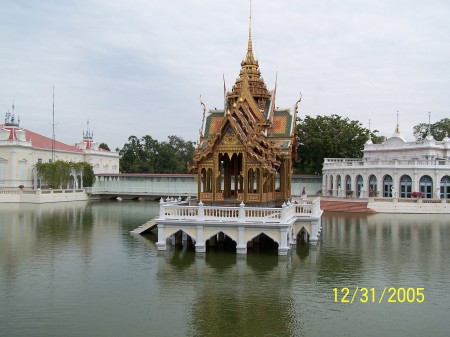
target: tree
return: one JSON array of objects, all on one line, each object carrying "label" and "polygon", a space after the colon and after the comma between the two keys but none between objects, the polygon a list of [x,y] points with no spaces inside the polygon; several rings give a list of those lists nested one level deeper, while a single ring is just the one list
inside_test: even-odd
[{"label": "tree", "polygon": [[51,163],[38,163],[36,164],[38,174],[44,179],[48,186],[50,188],[54,189],[61,188],[63,184],[67,184],[70,178],[70,169],[71,171],[70,163],[59,160]]},{"label": "tree", "polygon": [[[444,118],[434,124],[430,124],[430,130],[432,135],[434,139],[438,140],[442,140],[442,139],[450,134],[450,118]],[[413,127],[413,134],[417,140],[425,139],[428,134],[428,130],[429,126],[427,123],[421,123]]]},{"label": "tree", "polygon": [[36,165],[38,174],[44,179],[48,186],[48,187],[53,189],[62,188],[63,184],[67,184],[70,178],[70,169],[71,171],[70,163],[59,160],[51,163],[37,163]]},{"label": "tree", "polygon": [[120,157],[119,162],[120,172],[128,172],[130,173],[135,172],[143,172],[144,168],[141,167],[142,157],[142,151],[143,153],[142,147],[140,141],[137,137],[132,135],[128,138],[128,142],[124,146],[119,152]]},{"label": "tree", "polygon": [[131,173],[187,173],[187,169],[188,163],[193,161],[194,142],[189,141],[185,141],[181,138],[176,136],[169,136],[167,141],[159,142],[148,135],[139,139],[135,136],[130,136],[127,142],[119,152],[120,158],[120,171]]},{"label": "tree", "polygon": [[81,175],[83,180],[83,187],[92,187],[95,181],[95,176],[94,172],[93,167],[92,165],[86,162],[78,162],[80,163],[76,163],[72,164],[72,167],[75,172],[76,175]]},{"label": "tree", "polygon": [[[298,150],[298,155],[299,161],[293,164],[295,173],[312,174],[321,174],[322,170],[322,166],[324,158],[361,158],[364,145],[368,139],[369,130],[363,127],[359,121],[351,120],[334,114],[330,116],[321,116],[313,117],[307,116],[303,119],[300,119],[297,126],[299,143]],[[372,142],[376,143],[381,142],[384,137],[376,136],[376,130],[371,133]]]},{"label": "tree", "polygon": [[88,187],[92,186],[95,180],[95,176],[94,174],[92,165],[85,162],[75,163],[67,162],[59,160],[51,163],[36,163],[37,172],[44,180],[49,188],[56,189],[61,188],[65,186],[69,183],[70,179],[71,173],[77,175],[82,173],[83,179],[83,186]]},{"label": "tree", "polygon": [[102,150],[110,151],[110,150],[109,146],[105,143],[100,143],[99,145],[99,149],[104,149]]}]

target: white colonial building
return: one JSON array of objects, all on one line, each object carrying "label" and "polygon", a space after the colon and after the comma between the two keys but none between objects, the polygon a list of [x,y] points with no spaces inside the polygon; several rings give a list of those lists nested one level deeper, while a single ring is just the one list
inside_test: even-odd
[{"label": "white colonial building", "polygon": [[369,139],[364,147],[362,159],[339,158],[325,158],[323,166],[323,194],[329,196],[346,197],[344,196],[365,197],[411,198],[413,192],[422,192],[422,198],[450,199],[450,139],[446,137],[440,141],[436,140],[430,135],[422,140],[407,142],[400,133],[398,124],[394,134],[382,144],[375,144]]},{"label": "white colonial building", "polygon": [[39,162],[48,162],[60,160],[68,162],[87,162],[93,166],[95,174],[110,173],[119,173],[119,156],[117,153],[99,149],[97,144],[92,138],[92,133],[88,130],[85,134],[83,131],[83,140],[74,145],[65,144],[34,132],[20,127],[14,120],[14,115],[7,113],[4,124],[0,125],[0,188],[16,188],[22,184],[26,189],[36,187],[36,174],[35,165]]}]

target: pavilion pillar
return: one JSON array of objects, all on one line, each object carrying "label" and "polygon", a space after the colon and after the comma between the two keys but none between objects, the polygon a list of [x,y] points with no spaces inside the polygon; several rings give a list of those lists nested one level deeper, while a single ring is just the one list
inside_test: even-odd
[{"label": "pavilion pillar", "polygon": [[198,227],[197,225],[197,238],[195,246],[195,251],[198,253],[204,253],[206,250],[205,242],[203,236],[203,226],[199,225]]},{"label": "pavilion pillar", "polygon": [[287,255],[288,249],[289,251],[288,240],[288,228],[280,228],[279,232],[280,236],[280,240],[278,250],[278,255]]},{"label": "pavilion pillar", "polygon": [[238,227],[238,240],[236,248],[236,253],[239,254],[247,254],[247,245],[245,239],[245,228],[243,227]]},{"label": "pavilion pillar", "polygon": [[167,249],[166,244],[166,239],[164,231],[164,225],[160,224],[157,225],[158,231],[158,240],[156,244],[158,250],[160,251],[164,251]]}]

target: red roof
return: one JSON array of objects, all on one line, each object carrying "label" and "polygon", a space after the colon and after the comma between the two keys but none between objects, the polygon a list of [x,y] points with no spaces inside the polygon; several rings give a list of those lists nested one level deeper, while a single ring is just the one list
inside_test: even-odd
[{"label": "red roof", "polygon": [[[52,149],[53,147],[52,145],[53,141],[51,138],[44,136],[34,132],[27,129],[21,129],[24,130],[27,141],[31,141],[33,147],[37,148],[46,149]],[[69,145],[55,140],[54,144],[55,150],[75,152],[79,153],[83,153],[83,151],[74,145]],[[0,127],[6,129],[11,130],[10,139],[16,139],[15,132],[18,128],[9,126],[1,125]]]},{"label": "red roof", "polygon": [[[53,140],[52,139],[47,137],[26,129],[24,129],[26,133],[26,138],[32,142],[32,146],[38,148],[48,149],[52,149],[52,144]],[[55,140],[54,145],[55,143],[55,150],[67,151],[83,153],[83,151],[75,146],[76,145],[69,145]]]}]

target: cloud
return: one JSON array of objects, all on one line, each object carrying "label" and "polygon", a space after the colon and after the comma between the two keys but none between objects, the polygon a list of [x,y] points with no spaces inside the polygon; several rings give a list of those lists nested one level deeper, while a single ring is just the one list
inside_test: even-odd
[{"label": "cloud", "polygon": [[[43,0],[38,2],[16,1],[2,4],[0,70],[0,112],[6,112],[14,99],[21,126],[46,135],[51,135],[52,86],[55,86],[56,137],[71,145],[80,139],[88,119],[97,141],[108,143],[111,148],[122,147],[130,135],[141,137],[147,134],[161,140],[173,134],[195,141],[201,121],[200,93],[208,108],[221,107],[223,101],[222,78],[224,73],[228,88],[234,83],[247,47],[248,21],[248,4],[237,0],[214,2],[203,0],[181,1],[111,1],[91,0],[55,2]],[[271,89],[278,73],[277,106],[292,108],[301,90],[303,97],[300,114],[336,114],[359,120],[367,126],[370,117],[372,126],[388,137],[394,129],[398,109],[403,132],[412,134],[412,126],[427,120],[428,111],[432,111],[432,119],[436,121],[449,116],[446,91],[450,83],[450,69],[447,65],[450,52],[448,41],[450,5],[445,1],[331,1],[300,1],[283,0],[274,2],[253,1],[253,32],[254,49],[267,85]]]}]

